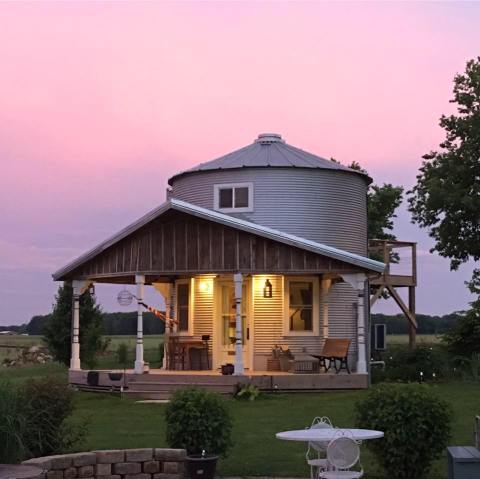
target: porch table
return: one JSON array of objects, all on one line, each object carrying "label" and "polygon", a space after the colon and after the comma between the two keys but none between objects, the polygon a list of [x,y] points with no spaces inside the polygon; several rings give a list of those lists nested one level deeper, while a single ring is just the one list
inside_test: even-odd
[{"label": "porch table", "polygon": [[314,429],[307,429],[286,431],[277,433],[276,438],[281,440],[307,442],[328,442],[337,437],[344,435],[359,441],[369,440],[381,438],[385,435],[382,431],[351,428],[316,428]]},{"label": "porch table", "polygon": [[192,367],[191,363],[190,352],[191,349],[198,349],[205,350],[205,344],[202,340],[188,339],[182,339],[182,337],[178,335],[171,334],[169,340],[176,337],[178,340],[178,345],[182,350],[182,370],[185,366],[185,359],[186,359],[190,368]]}]

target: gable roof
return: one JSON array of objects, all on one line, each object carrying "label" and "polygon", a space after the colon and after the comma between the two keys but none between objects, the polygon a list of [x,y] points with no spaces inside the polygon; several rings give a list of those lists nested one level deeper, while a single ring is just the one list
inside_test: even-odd
[{"label": "gable roof", "polygon": [[231,216],[207,209],[173,198],[153,210],[105,241],[52,274],[54,280],[58,280],[120,241],[168,211],[173,210],[188,214],[206,220],[211,221],[285,244],[318,254],[375,272],[383,272],[385,267],[384,263],[359,255],[290,234]]},{"label": "gable roof", "polygon": [[349,168],[336,162],[313,154],[288,144],[282,139],[281,135],[273,133],[259,134],[257,139],[251,144],[225,155],[211,161],[206,162],[172,176],[168,181],[171,186],[178,177],[197,172],[254,167],[306,168],[317,169],[322,169],[348,172],[363,176],[369,183],[371,180],[368,175],[360,171]]}]

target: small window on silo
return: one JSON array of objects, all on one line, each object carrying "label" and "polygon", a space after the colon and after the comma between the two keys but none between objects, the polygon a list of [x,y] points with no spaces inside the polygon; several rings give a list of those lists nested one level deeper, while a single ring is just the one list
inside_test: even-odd
[{"label": "small window on silo", "polygon": [[229,213],[230,212],[249,212],[253,211],[253,183],[240,183],[238,184],[222,184],[214,185],[214,209],[218,211]]},{"label": "small window on silo", "polygon": [[221,188],[219,192],[219,204],[220,208],[232,208],[233,204],[233,189],[231,188]]}]

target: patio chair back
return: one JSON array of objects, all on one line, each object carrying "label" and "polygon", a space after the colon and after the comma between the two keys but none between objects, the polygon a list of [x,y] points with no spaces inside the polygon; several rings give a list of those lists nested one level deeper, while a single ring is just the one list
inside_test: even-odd
[{"label": "patio chair back", "polygon": [[337,358],[343,358],[347,356],[350,343],[350,339],[334,338],[327,338],[323,347],[322,356],[326,357]]},{"label": "patio chair back", "polygon": [[[328,417],[315,417],[310,428],[311,429],[318,429],[333,428],[331,421]],[[311,448],[318,452],[323,452],[327,449],[329,442],[325,442],[319,441],[321,442],[309,442],[309,448]]]},{"label": "patio chair back", "polygon": [[360,456],[360,451],[358,443],[350,437],[343,436],[333,439],[327,447],[327,458],[329,463],[337,470],[346,470],[351,468],[358,463]]}]

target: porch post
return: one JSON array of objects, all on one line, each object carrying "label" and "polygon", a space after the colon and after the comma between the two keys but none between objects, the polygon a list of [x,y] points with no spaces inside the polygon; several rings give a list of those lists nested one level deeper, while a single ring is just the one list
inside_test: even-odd
[{"label": "porch post", "polygon": [[330,291],[332,280],[330,279],[321,279],[321,303],[322,311],[321,315],[322,319],[322,328],[323,338],[326,339],[329,337],[329,305]]},{"label": "porch post", "polygon": [[143,352],[144,354],[143,341],[143,311],[144,307],[141,303],[143,302],[144,288],[145,279],[144,275],[136,275],[135,279],[137,287],[137,329],[136,352],[136,358],[134,368],[134,372],[137,374],[143,374],[144,370],[144,359]]},{"label": "porch post", "polygon": [[81,370],[80,357],[79,332],[80,308],[79,301],[81,293],[81,287],[82,281],[72,280],[73,297],[72,320],[71,349],[70,370]]},{"label": "porch post", "polygon": [[70,370],[81,370],[80,355],[79,333],[80,313],[80,297],[90,286],[92,282],[79,280],[73,280],[72,283],[73,296],[72,315],[71,349]]},{"label": "porch post", "polygon": [[363,273],[358,273],[354,274],[345,274],[341,277],[352,286],[357,292],[357,342],[358,356],[356,368],[357,373],[367,373],[366,349],[365,336],[365,302],[364,304],[366,275]]},{"label": "porch post", "polygon": [[242,293],[243,277],[241,273],[234,274],[235,295],[236,317],[236,333],[235,354],[234,375],[243,375],[244,373],[243,355],[242,334]]}]

